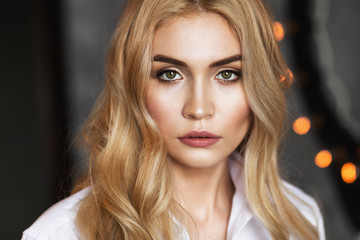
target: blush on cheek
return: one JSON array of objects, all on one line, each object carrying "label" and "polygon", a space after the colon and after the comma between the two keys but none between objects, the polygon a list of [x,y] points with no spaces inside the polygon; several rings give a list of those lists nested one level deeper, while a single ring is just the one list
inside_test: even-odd
[{"label": "blush on cheek", "polygon": [[145,104],[148,111],[151,117],[155,120],[154,116],[156,115],[156,108],[155,106],[157,105],[156,100],[156,98],[154,98],[154,93],[153,86],[152,88],[150,83],[148,87],[145,94]]},{"label": "blush on cheek", "polygon": [[232,111],[232,115],[228,117],[233,120],[229,120],[228,123],[229,125],[233,125],[228,129],[234,129],[239,139],[236,140],[240,143],[242,141],[246,134],[249,128],[250,124],[251,115],[250,113],[250,109],[245,99],[242,98],[242,99],[238,102],[242,104],[238,104],[234,109],[237,109],[237,111]]},{"label": "blush on cheek", "polygon": [[161,130],[162,120],[165,118],[170,116],[168,112],[164,109],[161,103],[162,101],[156,97],[156,94],[152,94],[153,92],[151,92],[151,91],[146,94],[146,106],[149,113],[152,118],[156,123]]}]

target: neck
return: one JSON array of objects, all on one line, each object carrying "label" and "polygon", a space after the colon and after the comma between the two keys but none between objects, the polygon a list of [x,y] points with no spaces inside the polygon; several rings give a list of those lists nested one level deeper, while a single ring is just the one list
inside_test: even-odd
[{"label": "neck", "polygon": [[185,210],[189,212],[199,226],[203,225],[204,226],[208,225],[215,220],[223,219],[227,222],[229,218],[234,191],[234,187],[231,179],[226,160],[225,160],[216,165],[205,168],[193,168],[182,165],[175,161],[172,162],[176,187],[176,191],[175,198]]}]

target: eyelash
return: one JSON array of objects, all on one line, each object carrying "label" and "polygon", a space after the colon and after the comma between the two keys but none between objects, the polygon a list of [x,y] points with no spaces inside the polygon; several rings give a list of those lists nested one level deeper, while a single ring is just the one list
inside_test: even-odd
[{"label": "eyelash", "polygon": [[[217,74],[216,75],[215,79],[216,79],[222,83],[223,84],[229,84],[237,82],[241,80],[242,74],[241,70],[236,70],[226,69],[221,71]],[[236,75],[235,79],[229,80],[216,78],[221,74],[225,72],[228,72],[232,74]]]},{"label": "eyelash", "polygon": [[[183,78],[180,73],[179,74],[176,70],[168,69],[163,69],[165,70],[160,70],[157,72],[156,73],[156,78],[160,81],[166,83],[174,83],[178,80],[184,79]],[[171,72],[175,73],[175,76],[178,75],[180,76],[180,78],[174,79],[164,79],[164,77],[160,77],[163,75],[167,73],[168,73]]]},{"label": "eyelash", "polygon": [[[229,84],[234,83],[240,80],[241,80],[242,75],[242,71],[240,70],[239,70],[226,69],[221,71],[215,75],[215,79],[223,84]],[[168,69],[162,69],[164,70],[159,70],[155,75],[158,80],[165,83],[174,83],[179,80],[182,80],[183,78],[180,73],[179,74],[176,70]],[[221,74],[225,72],[228,72],[232,74],[236,75],[236,78],[231,80],[216,78]],[[176,79],[171,79],[167,80],[162,77],[161,76],[166,73],[168,73],[171,72],[175,73],[175,76],[178,75],[181,77]]]}]

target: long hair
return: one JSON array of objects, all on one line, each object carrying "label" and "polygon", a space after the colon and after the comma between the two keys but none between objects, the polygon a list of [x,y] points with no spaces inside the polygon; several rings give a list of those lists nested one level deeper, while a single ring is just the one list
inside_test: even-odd
[{"label": "long hair", "polygon": [[243,86],[251,111],[252,119],[251,128],[240,150],[244,157],[245,186],[247,198],[252,209],[272,235],[273,239],[288,239],[290,232],[306,239],[318,239],[317,231],[289,201],[284,193],[277,165],[277,152],[282,133],[283,121],[286,110],[284,92],[286,88],[286,81],[280,81],[280,78],[288,79],[287,67],[280,52],[272,30],[272,20],[261,0],[130,0],[124,10],[111,42],[106,65],[106,80],[104,89],[96,104],[84,129],[85,142],[88,148],[89,156],[88,171],[77,186],[91,186],[91,193],[81,201],[77,215],[76,224],[83,239],[176,239],[176,226],[173,218],[180,218],[183,211],[173,198],[173,182],[165,145],[156,124],[147,111],[144,98],[147,84],[151,74],[152,44],[154,33],[158,27],[172,17],[205,12],[217,13],[226,19],[237,35],[242,47],[243,65]]}]

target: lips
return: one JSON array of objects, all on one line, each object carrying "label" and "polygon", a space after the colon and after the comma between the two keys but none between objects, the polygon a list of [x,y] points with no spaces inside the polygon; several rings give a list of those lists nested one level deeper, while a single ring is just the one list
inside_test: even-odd
[{"label": "lips", "polygon": [[209,132],[203,131],[192,131],[178,138],[181,142],[192,147],[196,147],[201,148],[208,147],[214,144],[219,141],[221,137],[218,136]]}]

